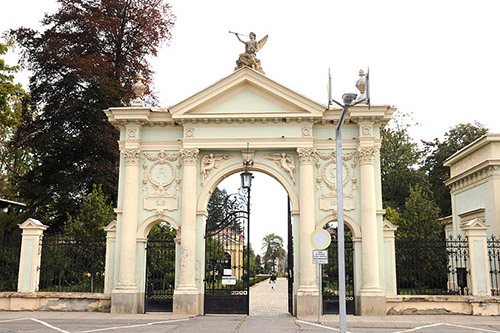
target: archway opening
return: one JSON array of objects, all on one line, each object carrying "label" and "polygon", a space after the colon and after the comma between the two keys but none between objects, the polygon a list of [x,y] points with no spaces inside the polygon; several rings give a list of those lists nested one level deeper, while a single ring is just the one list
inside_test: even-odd
[{"label": "archway opening", "polygon": [[145,312],[172,312],[173,308],[173,297],[175,286],[175,268],[176,246],[175,242],[176,236],[176,231],[168,222],[160,222],[152,227],[148,234],[147,240],[146,251],[145,308]]},{"label": "archway opening", "polygon": [[[248,310],[250,315],[284,315],[293,312],[292,306],[293,298],[293,280],[289,280],[290,274],[293,268],[293,253],[292,234],[291,205],[288,201],[288,193],[280,182],[265,173],[253,171],[254,178],[251,189],[249,231],[250,229],[250,250],[247,257],[247,251],[246,239],[248,230],[244,227],[244,257],[242,261],[244,265],[242,277],[245,277],[248,270],[249,291]],[[222,191],[229,196],[233,193],[237,193],[240,189],[240,178],[239,173],[235,173],[221,181],[212,195],[220,196]],[[270,277],[274,272],[277,277],[276,288],[271,290]],[[207,229],[213,228],[208,223],[213,223],[210,209],[208,209]],[[238,269],[233,263],[238,260],[231,259],[232,272]],[[206,273],[212,278],[217,272]],[[211,204],[212,197],[209,202],[209,208]]]},{"label": "archway opening", "polygon": [[[339,278],[338,255],[338,240],[337,231],[338,221],[332,221],[324,224],[323,229],[329,231],[331,238],[331,242],[328,248],[328,264],[322,266],[322,283],[323,311],[324,314],[339,314]],[[355,309],[354,296],[354,248],[352,240],[353,236],[353,232],[347,223],[344,223],[344,243],[345,283],[346,305],[346,314],[354,314]]]}]

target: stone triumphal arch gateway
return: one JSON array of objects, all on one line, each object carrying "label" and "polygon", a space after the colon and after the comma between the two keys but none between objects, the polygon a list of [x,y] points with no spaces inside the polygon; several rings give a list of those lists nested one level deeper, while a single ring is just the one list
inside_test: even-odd
[{"label": "stone triumphal arch gateway", "polygon": [[[317,313],[318,279],[316,266],[312,262],[311,232],[336,219],[335,148],[335,127],[340,119],[341,108],[329,109],[279,84],[254,69],[242,67],[204,90],[169,108],[146,107],[138,97],[130,107],[111,108],[105,111],[110,122],[120,130],[119,146],[121,151],[117,223],[107,228],[116,228],[116,238],[108,239],[106,289],[112,292],[112,313],[143,313],[146,282],[146,250],[148,233],[155,224],[166,222],[176,231],[174,313],[195,315],[204,313],[205,243],[204,238],[208,199],[219,182],[230,175],[244,171],[243,162],[253,160],[250,171],[260,171],[273,177],[285,188],[290,199],[294,242],[293,312],[298,315],[312,315]],[[386,295],[396,295],[393,226],[383,220],[379,151],[381,127],[388,122],[395,109],[387,105],[357,106],[349,108],[343,128],[343,170],[345,222],[352,233],[354,253],[354,289],[356,313],[362,315],[386,315]]]}]

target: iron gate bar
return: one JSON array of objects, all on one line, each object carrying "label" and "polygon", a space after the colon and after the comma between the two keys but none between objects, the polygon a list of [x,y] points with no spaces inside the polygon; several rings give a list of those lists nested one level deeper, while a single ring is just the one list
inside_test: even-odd
[{"label": "iron gate bar", "polygon": [[[249,314],[249,279],[250,271],[249,260],[250,256],[249,223],[249,192],[241,189],[240,192],[230,195],[224,200],[224,204],[232,205],[233,209],[227,214],[219,224],[207,226],[205,237],[205,303],[204,308],[205,314]],[[230,280],[236,284],[223,284],[224,269],[231,269],[230,277],[226,275],[225,281]]]},{"label": "iron gate bar", "polygon": [[291,208],[290,199],[291,198],[287,197],[287,211],[288,217],[287,215],[288,223],[288,251],[287,255],[288,281],[288,312],[292,315],[294,315],[293,310],[293,285],[294,279],[293,272],[294,268],[293,247],[293,232],[291,214]]},{"label": "iron gate bar", "polygon": [[164,224],[164,226],[156,225],[150,232],[146,249],[146,270],[145,303],[145,312],[171,312],[173,309],[173,299],[175,280],[175,244],[174,239],[176,235],[172,228]]}]

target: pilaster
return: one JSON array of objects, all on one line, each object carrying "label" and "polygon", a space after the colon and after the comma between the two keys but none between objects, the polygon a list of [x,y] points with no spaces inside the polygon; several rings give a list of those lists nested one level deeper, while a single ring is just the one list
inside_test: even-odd
[{"label": "pilaster", "polygon": [[136,282],[136,250],[137,222],[139,203],[139,168],[141,153],[141,143],[139,139],[139,133],[140,127],[136,124],[131,124],[126,127],[127,137],[120,148],[125,162],[124,174],[123,199],[122,215],[121,224],[121,236],[119,261],[118,282],[116,287],[112,292],[111,313],[139,313],[143,311],[144,298],[139,294]]},{"label": "pilaster", "polygon": [[109,294],[112,289],[113,275],[114,269],[113,271],[114,263],[115,252],[116,238],[116,221],[113,221],[107,225],[104,229],[106,233],[106,253],[105,270],[104,293]]},{"label": "pilaster", "polygon": [[197,232],[196,221],[197,178],[198,172],[198,162],[199,150],[194,148],[189,149],[181,149],[180,151],[183,162],[182,190],[181,209],[181,223],[182,231],[181,236],[179,282],[174,294],[174,303],[173,308],[175,314],[185,314],[196,315],[201,314],[201,295],[195,283],[196,263],[196,236]]},{"label": "pilaster", "polygon": [[362,237],[362,286],[356,304],[357,309],[356,313],[360,315],[385,315],[385,297],[380,285],[379,268],[379,253],[377,237],[378,232],[377,227],[376,202],[375,177],[374,163],[378,148],[372,145],[365,145],[358,148],[358,152],[360,164],[360,189],[361,201],[360,205]]},{"label": "pilaster", "polygon": [[18,292],[23,293],[33,293],[38,291],[40,270],[43,232],[48,228],[39,221],[35,219],[30,218],[18,226],[22,229],[22,240],[19,266],[18,285]]},{"label": "pilaster", "polygon": [[300,216],[300,279],[297,294],[297,316],[314,315],[318,310],[317,300],[318,292],[318,288],[316,280],[316,273],[315,266],[312,262],[312,252],[313,248],[309,239],[311,234],[315,228],[314,179],[314,149],[311,147],[297,149],[299,162],[300,172],[299,196]]}]

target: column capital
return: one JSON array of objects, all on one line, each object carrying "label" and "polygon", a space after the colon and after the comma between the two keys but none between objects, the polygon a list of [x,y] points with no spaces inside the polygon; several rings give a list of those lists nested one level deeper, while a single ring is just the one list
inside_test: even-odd
[{"label": "column capital", "polygon": [[179,150],[184,163],[187,164],[196,164],[198,160],[199,153],[199,149],[193,148],[183,148]]},{"label": "column capital", "polygon": [[315,149],[311,147],[306,147],[304,148],[297,148],[299,163],[302,164],[310,164],[314,162],[315,154],[314,156],[315,150]]},{"label": "column capital", "polygon": [[373,164],[375,160],[375,156],[378,151],[378,148],[373,146],[370,146],[366,147],[359,147],[358,150],[358,154],[360,162],[360,164]]},{"label": "column capital", "polygon": [[138,165],[140,160],[141,150],[137,148],[133,148],[129,149],[123,149],[122,151],[123,157],[124,155],[126,165]]}]

